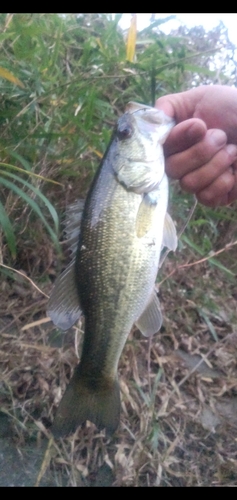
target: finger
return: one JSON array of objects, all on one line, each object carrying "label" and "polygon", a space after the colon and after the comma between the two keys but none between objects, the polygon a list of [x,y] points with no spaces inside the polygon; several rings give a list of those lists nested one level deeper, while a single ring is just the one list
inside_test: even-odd
[{"label": "finger", "polygon": [[225,146],[226,142],[226,134],[222,130],[216,129],[211,129],[206,132],[204,139],[199,142],[188,149],[184,151],[177,153],[166,158],[166,172],[168,176],[174,179],[179,179],[190,172],[194,170],[199,168],[209,162],[218,151]]},{"label": "finger", "polygon": [[207,86],[199,86],[201,87],[191,89],[180,93],[173,94],[169,94],[160,98],[156,101],[155,106],[156,107],[163,110],[167,115],[175,119],[177,123],[181,122],[190,118],[194,116],[195,110],[198,103],[207,92]]},{"label": "finger", "polygon": [[228,194],[234,186],[235,182],[235,177],[233,174],[233,170],[230,168],[219,177],[210,185],[205,189],[199,192],[196,196],[199,202],[207,206],[211,207],[215,207],[228,204]]},{"label": "finger", "polygon": [[206,125],[202,120],[198,119],[189,119],[175,126],[171,131],[164,145],[164,153],[167,157],[174,154],[188,149],[203,139],[207,131]]},{"label": "finger", "polygon": [[236,200],[237,200],[237,160],[233,163],[232,168],[233,173],[235,180],[234,185],[230,192],[228,194],[228,205]]},{"label": "finger", "polygon": [[[233,163],[237,157],[237,146],[229,144],[216,153],[216,154],[211,160],[201,167],[184,176],[180,181],[181,187],[185,190],[192,193],[196,193],[205,189],[224,173]],[[233,169],[232,174],[233,176]]]},{"label": "finger", "polygon": [[175,94],[170,94],[162,97],[157,100],[155,106],[163,111],[169,116],[175,119],[176,123],[193,118],[199,118],[204,121],[208,129],[217,128],[224,130],[227,135],[229,143],[237,143],[237,137],[236,133],[237,127],[237,89],[228,86],[220,85],[204,85],[187,91]]}]

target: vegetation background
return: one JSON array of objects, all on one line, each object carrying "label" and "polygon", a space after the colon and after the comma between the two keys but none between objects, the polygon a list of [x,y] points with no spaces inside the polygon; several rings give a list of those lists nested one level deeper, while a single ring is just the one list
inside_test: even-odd
[{"label": "vegetation background", "polygon": [[[164,317],[163,329],[150,342],[134,329],[127,342],[119,366],[122,400],[121,426],[113,438],[108,439],[89,422],[69,438],[53,442],[49,431],[58,403],[77,362],[82,338],[81,323],[63,336],[45,316],[47,301],[55,278],[68,262],[62,222],[66,208],[71,202],[84,197],[108,143],[114,125],[129,99],[152,105],[159,96],[206,84],[237,85],[237,65],[234,48],[223,23],[208,33],[201,26],[189,29],[182,27],[166,36],[159,28],[166,20],[154,20],[144,31],[136,32],[136,14],[127,33],[117,26],[121,15],[99,14],[0,14],[0,271],[1,275],[0,328],[0,450],[0,484],[155,486],[231,485],[237,482],[237,405],[236,306],[237,244],[236,205],[212,210],[199,204],[180,239],[177,253],[167,258],[158,278]],[[185,224],[193,204],[192,197],[181,191],[177,183],[171,182],[170,210],[180,230]]]}]

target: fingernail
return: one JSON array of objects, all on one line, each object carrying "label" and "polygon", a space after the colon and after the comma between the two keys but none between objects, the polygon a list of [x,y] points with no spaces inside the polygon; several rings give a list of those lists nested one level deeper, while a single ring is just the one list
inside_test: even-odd
[{"label": "fingernail", "polygon": [[224,146],[226,142],[226,135],[222,130],[216,129],[209,134],[210,136],[211,142],[212,140],[213,145],[218,146]]},{"label": "fingernail", "polygon": [[228,144],[225,149],[226,149],[226,150],[229,155],[235,157],[233,156],[237,156],[237,148],[236,146],[232,144]]}]

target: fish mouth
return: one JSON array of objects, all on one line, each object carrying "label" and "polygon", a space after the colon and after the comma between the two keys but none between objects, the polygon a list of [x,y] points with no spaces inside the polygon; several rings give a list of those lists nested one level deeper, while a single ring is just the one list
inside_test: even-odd
[{"label": "fish mouth", "polygon": [[147,110],[156,109],[152,107],[147,105],[143,105],[143,104],[132,101],[131,101],[127,103],[125,110],[125,112],[133,113],[138,111],[141,110]]},{"label": "fish mouth", "polygon": [[169,134],[169,133],[174,126],[175,122],[172,118],[166,115],[163,111],[153,107],[130,101],[125,108],[125,112],[133,116],[135,120],[136,125],[140,133],[145,136],[150,135],[157,134],[157,140],[162,144],[164,143]]},{"label": "fish mouth", "polygon": [[133,114],[138,114],[142,119],[155,124],[159,125],[161,124],[170,125],[170,127],[174,126],[175,123],[173,119],[165,114],[163,111],[156,108],[131,101],[126,105],[125,111],[126,113]]}]

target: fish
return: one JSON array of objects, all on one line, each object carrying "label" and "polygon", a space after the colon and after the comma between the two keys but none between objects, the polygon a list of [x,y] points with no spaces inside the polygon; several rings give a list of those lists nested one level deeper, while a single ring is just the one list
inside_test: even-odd
[{"label": "fish", "polygon": [[47,313],[57,327],[67,331],[83,314],[85,321],[84,337],[81,358],[59,404],[52,428],[53,436],[60,437],[75,432],[78,426],[88,420],[96,424],[98,429],[106,429],[109,435],[115,433],[120,421],[120,392],[117,370],[120,357],[134,323],[144,336],[149,337],[158,332],[162,324],[162,314],[155,283],[159,267],[160,256],[163,246],[174,252],[178,244],[175,226],[167,211],[168,197],[168,181],[164,167],[163,144],[174,124],[173,120],[158,109],[137,103],[129,102],[123,115],[118,118],[110,142],[90,187],[84,205],[75,203],[71,210],[66,233],[72,249],[72,259],[69,265],[57,279],[49,301]]}]

